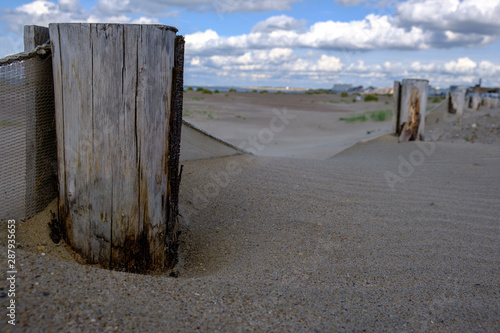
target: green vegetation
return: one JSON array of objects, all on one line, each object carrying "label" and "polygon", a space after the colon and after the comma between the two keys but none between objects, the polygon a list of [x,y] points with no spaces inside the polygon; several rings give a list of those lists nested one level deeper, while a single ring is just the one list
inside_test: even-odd
[{"label": "green vegetation", "polygon": [[202,97],[192,97],[192,100],[199,101],[205,99]]},{"label": "green vegetation", "polygon": [[340,100],[333,100],[323,101],[321,102],[325,104],[329,103],[336,104],[342,103],[346,103],[346,104],[351,102],[350,100],[342,99]]},{"label": "green vegetation", "polygon": [[444,101],[445,97],[436,97],[438,96],[431,98],[428,99],[432,102],[430,103],[440,103],[443,99]]},{"label": "green vegetation", "polygon": [[192,117],[196,115],[200,115],[205,116],[209,119],[214,119],[214,118],[211,112],[206,110],[194,110],[184,109],[183,112],[183,117]]},{"label": "green vegetation", "polygon": [[[202,92],[204,94],[212,94],[212,91],[211,90],[206,88],[198,87],[196,90],[196,92]],[[193,89],[194,88],[190,87],[186,90],[189,91],[193,91]],[[194,97],[193,100],[200,100],[195,98],[197,97]],[[202,97],[201,99],[203,99]]]},{"label": "green vegetation", "polygon": [[365,102],[376,101],[374,102],[378,101],[378,97],[376,95],[372,94],[369,94],[365,96],[364,99]]},{"label": "green vegetation", "polygon": [[370,117],[372,121],[384,121],[389,119],[392,118],[392,114],[393,114],[392,110],[377,110],[379,111],[374,111],[369,113]]},{"label": "green vegetation", "polygon": [[368,120],[369,118],[373,121],[385,121],[391,118],[392,116],[392,110],[376,110],[378,111],[374,111],[359,115],[346,118],[342,117],[338,120],[345,121],[348,123],[359,121],[363,122]]},{"label": "green vegetation", "polygon": [[342,92],[341,95],[342,98],[348,97],[349,96],[347,92]]},{"label": "green vegetation", "polygon": [[186,91],[193,91],[193,87],[189,86]]},{"label": "green vegetation", "polygon": [[276,91],[275,95],[276,94],[282,94],[282,92],[280,91]]},{"label": "green vegetation", "polygon": [[353,98],[352,101],[354,104],[356,102],[356,98]]},{"label": "green vegetation", "polygon": [[469,142],[473,142],[478,137],[477,133],[474,132],[470,137],[466,136],[465,138],[464,136],[465,141]]},{"label": "green vegetation", "polygon": [[215,88],[214,93],[219,93],[219,91],[220,90],[216,89]]},{"label": "green vegetation", "polygon": [[239,119],[246,119],[246,117],[239,115],[234,116]]},{"label": "green vegetation", "polygon": [[237,90],[233,88],[229,89],[230,94],[232,92],[237,92]]},{"label": "green vegetation", "polygon": [[268,93],[268,91],[266,90],[261,90],[260,92],[261,94]]},{"label": "green vegetation", "polygon": [[366,115],[362,114],[362,115],[355,116],[347,118],[342,117],[338,120],[345,121],[348,123],[355,122],[355,121],[359,121],[363,122],[367,120],[367,119]]},{"label": "green vegetation", "polygon": [[254,89],[253,88],[252,93],[257,93],[257,91],[258,90]]}]

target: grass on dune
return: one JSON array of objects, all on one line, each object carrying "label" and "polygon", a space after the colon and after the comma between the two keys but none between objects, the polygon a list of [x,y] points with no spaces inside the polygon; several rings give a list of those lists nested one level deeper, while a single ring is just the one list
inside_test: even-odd
[{"label": "grass on dune", "polygon": [[379,111],[374,111],[369,113],[370,117],[372,121],[384,121],[392,118],[392,115],[393,111],[391,110],[377,110]]},{"label": "grass on dune", "polygon": [[383,121],[391,119],[392,115],[392,110],[376,110],[378,111],[374,111],[359,115],[346,118],[344,117],[339,118],[339,120],[344,121],[348,123],[359,121],[363,122],[368,120],[369,119],[373,121]]},{"label": "grass on dune", "polygon": [[342,117],[338,120],[345,121],[348,123],[355,122],[355,121],[359,121],[363,122],[367,120],[367,119],[366,115],[362,114],[364,115],[360,115],[346,118]]}]

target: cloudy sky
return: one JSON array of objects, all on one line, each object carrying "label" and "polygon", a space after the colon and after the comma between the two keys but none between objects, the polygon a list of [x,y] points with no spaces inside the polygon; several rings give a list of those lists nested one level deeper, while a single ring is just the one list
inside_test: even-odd
[{"label": "cloudy sky", "polygon": [[394,80],[405,78],[428,78],[433,86],[445,87],[454,84],[474,84],[482,77],[483,85],[500,86],[500,0],[232,0],[213,1],[207,0],[28,0],[14,1],[0,0],[0,56],[22,51],[22,28],[24,24],[46,25],[50,22],[90,22],[157,23],[175,26],[186,39],[185,83],[189,85],[281,86],[329,88],[335,83],[349,83],[357,85],[392,86]]}]

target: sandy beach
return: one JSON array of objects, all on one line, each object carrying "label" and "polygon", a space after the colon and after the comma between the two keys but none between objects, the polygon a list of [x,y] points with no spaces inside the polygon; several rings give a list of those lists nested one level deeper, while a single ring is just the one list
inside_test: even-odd
[{"label": "sandy beach", "polygon": [[[18,226],[18,324],[14,327],[1,320],[0,328],[14,332],[34,331],[47,332],[126,332],[259,331],[288,332],[303,331],[494,332],[500,330],[500,173],[500,138],[498,134],[500,110],[466,111],[470,116],[460,124],[439,122],[429,127],[428,141],[398,144],[396,138],[390,135],[391,121],[344,122],[339,119],[392,108],[392,97],[381,97],[378,102],[347,102],[337,95],[230,93],[208,94],[186,92],[184,107],[186,118],[201,128],[238,146],[254,136],[263,147],[256,155],[242,155],[185,162],[181,186],[179,228],[182,232],[175,278],[169,274],[150,276],[104,270],[94,266],[82,265],[65,245],[51,243],[47,224],[56,206],[56,200],[42,213]],[[295,117],[278,132],[279,123],[269,124],[275,115],[274,108]],[[0,259],[6,263],[6,228],[3,224],[0,233]],[[271,129],[273,138],[258,135],[265,128]],[[1,296],[0,305],[5,310],[7,297]]]}]

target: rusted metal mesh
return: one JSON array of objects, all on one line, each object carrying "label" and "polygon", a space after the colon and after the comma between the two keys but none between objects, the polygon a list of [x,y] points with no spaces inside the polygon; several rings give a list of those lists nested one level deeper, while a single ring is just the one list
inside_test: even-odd
[{"label": "rusted metal mesh", "polygon": [[52,68],[50,48],[39,48],[29,53],[23,53],[7,58],[0,59],[0,221],[4,222],[8,219],[23,219],[31,216],[42,210],[57,194],[57,170],[56,139]]}]

